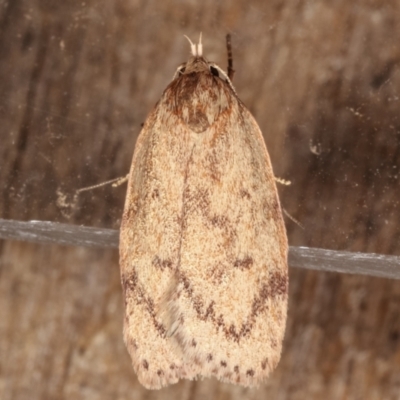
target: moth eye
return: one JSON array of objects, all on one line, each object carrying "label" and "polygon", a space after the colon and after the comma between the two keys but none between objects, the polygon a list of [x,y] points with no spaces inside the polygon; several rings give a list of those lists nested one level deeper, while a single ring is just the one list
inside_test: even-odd
[{"label": "moth eye", "polygon": [[219,77],[219,73],[218,71],[215,67],[211,66],[210,67],[210,71],[214,76]]},{"label": "moth eye", "polygon": [[178,72],[181,76],[185,71],[185,66],[180,67],[178,68]]}]

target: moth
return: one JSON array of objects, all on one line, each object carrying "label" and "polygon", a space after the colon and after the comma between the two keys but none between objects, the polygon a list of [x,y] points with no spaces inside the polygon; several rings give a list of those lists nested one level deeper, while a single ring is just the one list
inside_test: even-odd
[{"label": "moth", "polygon": [[147,389],[158,389],[185,379],[195,379],[214,376],[222,381],[245,386],[256,386],[262,383],[276,366],[280,358],[286,322],[288,293],[287,238],[270,159],[260,130],[254,118],[238,97],[229,77],[219,66],[203,58],[201,36],[198,45],[191,43],[191,57],[177,69],[175,76],[146,120],[135,146],[120,234],[120,255],[121,277],[125,303],[124,339],[139,380]]}]

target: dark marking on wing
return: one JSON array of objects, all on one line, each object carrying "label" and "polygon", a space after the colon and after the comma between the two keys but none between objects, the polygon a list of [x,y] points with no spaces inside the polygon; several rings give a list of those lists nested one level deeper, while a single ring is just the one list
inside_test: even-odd
[{"label": "dark marking on wing", "polygon": [[224,215],[215,215],[210,218],[211,224],[215,227],[221,228],[222,229],[226,229],[229,225],[230,221],[228,217]]},{"label": "dark marking on wing", "polygon": [[237,259],[233,264],[235,268],[243,269],[250,269],[254,262],[253,258],[249,256],[247,256],[242,259]]},{"label": "dark marking on wing", "polygon": [[233,324],[227,325],[222,314],[216,316],[214,308],[214,303],[205,304],[203,298],[199,295],[194,296],[192,288],[189,281],[181,271],[177,271],[178,279],[182,284],[182,289],[191,301],[198,318],[203,321],[209,321],[214,325],[217,332],[221,330],[227,339],[239,342],[241,338],[246,337],[251,333],[257,316],[268,310],[267,299],[283,296],[287,296],[288,288],[288,276],[286,272],[275,271],[270,276],[267,283],[262,285],[257,295],[254,297],[249,315],[244,323],[237,327]]},{"label": "dark marking on wing", "polygon": [[240,192],[240,194],[241,198],[245,198],[249,200],[251,199],[251,196],[249,192],[247,191],[249,190],[242,189]]},{"label": "dark marking on wing", "polygon": [[162,270],[167,269],[165,268],[171,269],[173,265],[172,261],[169,259],[162,259],[158,256],[157,255],[153,258],[152,263],[152,265],[156,268],[158,268]]},{"label": "dark marking on wing", "polygon": [[133,299],[138,306],[144,304],[144,306],[150,316],[151,319],[156,330],[161,337],[165,337],[166,333],[166,328],[157,320],[155,310],[154,302],[152,298],[146,294],[145,290],[139,285],[136,271],[134,270],[129,276],[123,275],[122,278],[122,285],[124,292],[125,304],[127,305],[128,300]]},{"label": "dark marking on wing", "polygon": [[131,338],[132,337],[129,337],[129,341],[128,341],[130,348],[132,348],[135,352],[138,348],[138,346],[136,340]]},{"label": "dark marking on wing", "polygon": [[261,366],[262,370],[265,370],[268,363],[268,359],[267,358],[261,362]]}]

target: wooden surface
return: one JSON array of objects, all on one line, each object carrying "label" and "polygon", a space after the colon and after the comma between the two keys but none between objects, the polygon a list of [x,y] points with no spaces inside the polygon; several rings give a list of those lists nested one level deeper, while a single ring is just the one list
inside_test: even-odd
[{"label": "wooden surface", "polygon": [[[177,65],[186,60],[190,50],[183,33],[195,39],[202,30],[205,55],[226,68],[225,33],[232,31],[235,75],[234,84],[240,97],[256,117],[265,136],[276,175],[292,181],[292,186],[280,188],[282,202],[287,211],[302,223],[304,230],[287,220],[289,244],[334,249],[400,255],[400,227],[399,181],[400,177],[399,67],[400,5],[397,1],[245,0],[215,2],[110,0],[65,1],[37,0],[1,0],[0,5],[0,218],[23,220],[47,220],[118,229],[126,187],[98,189],[81,195],[75,207],[70,206],[75,189],[127,174],[140,125],[173,75]],[[0,399],[259,399],[400,399],[400,286],[398,281],[291,269],[289,318],[281,363],[269,381],[257,390],[246,390],[211,380],[184,382],[157,392],[146,391],[137,382],[122,340],[122,302],[116,251],[0,241]]]}]

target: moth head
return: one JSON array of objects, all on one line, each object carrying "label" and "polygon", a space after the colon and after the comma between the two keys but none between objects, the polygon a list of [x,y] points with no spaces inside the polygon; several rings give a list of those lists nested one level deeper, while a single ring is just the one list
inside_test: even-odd
[{"label": "moth head", "polygon": [[212,75],[225,81],[226,81],[236,95],[236,92],[226,72],[215,63],[214,62],[210,62],[203,57],[202,33],[200,33],[199,41],[197,45],[192,42],[188,36],[184,35],[189,42],[191,47],[191,56],[187,62],[179,65],[177,69],[173,79],[186,74],[197,72],[202,72],[209,71]]}]

